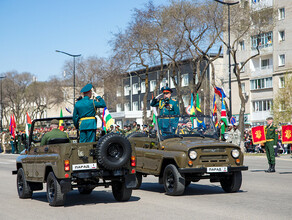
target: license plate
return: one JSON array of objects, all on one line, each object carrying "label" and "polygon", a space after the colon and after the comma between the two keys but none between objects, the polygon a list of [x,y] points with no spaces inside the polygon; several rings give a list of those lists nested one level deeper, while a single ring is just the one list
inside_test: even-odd
[{"label": "license plate", "polygon": [[96,169],[97,167],[97,163],[88,163],[84,164],[78,164],[72,165],[72,170],[74,171],[79,170],[83,170]]},{"label": "license plate", "polygon": [[227,172],[228,172],[228,171],[227,167],[207,167],[207,172],[210,173]]}]

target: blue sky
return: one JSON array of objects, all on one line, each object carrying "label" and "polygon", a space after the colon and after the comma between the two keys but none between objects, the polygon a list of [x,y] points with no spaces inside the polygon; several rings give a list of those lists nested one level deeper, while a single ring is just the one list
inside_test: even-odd
[{"label": "blue sky", "polygon": [[[63,66],[65,61],[70,59],[70,57],[60,53],[56,53],[55,50],[59,50],[74,54],[81,54],[85,58],[90,56],[107,57],[110,53],[110,48],[107,42],[112,38],[112,33],[116,33],[119,29],[124,29],[131,18],[134,8],[142,8],[149,0],[0,0],[0,75],[8,71],[29,72],[37,76],[39,81],[45,81],[54,75],[61,77]],[[167,4],[168,0],[153,0],[154,4]]]}]

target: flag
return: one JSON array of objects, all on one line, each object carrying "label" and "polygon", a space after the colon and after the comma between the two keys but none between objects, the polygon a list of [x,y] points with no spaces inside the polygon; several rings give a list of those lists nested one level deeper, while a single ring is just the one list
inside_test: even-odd
[{"label": "flag", "polygon": [[199,128],[205,129],[206,127],[206,126],[204,122],[200,116],[202,113],[199,100],[199,95],[197,92],[196,99],[196,109],[197,111],[196,116],[198,129]]},{"label": "flag", "polygon": [[214,122],[216,128],[217,126],[218,128],[218,123],[217,112],[216,97],[214,93],[213,105],[213,109],[212,118]]},{"label": "flag", "polygon": [[199,96],[197,92],[196,99],[196,109],[197,111],[202,112],[200,106],[199,100]]},{"label": "flag", "polygon": [[13,137],[14,138],[15,138],[16,124],[14,113],[12,116],[11,114],[10,120],[10,124],[9,129],[10,133]]},{"label": "flag", "polygon": [[[59,129],[62,131],[64,131],[64,126],[62,124],[65,122],[63,120],[59,120]],[[62,108],[60,111],[60,117],[63,117]]]},{"label": "flag", "polygon": [[265,131],[264,126],[257,126],[252,128],[251,127],[252,138],[253,144],[258,144],[265,143],[266,141]]},{"label": "flag", "polygon": [[66,111],[71,114],[72,114],[72,112],[70,108],[68,107],[69,108],[65,107]]},{"label": "flag", "polygon": [[285,144],[291,144],[292,142],[292,125],[283,125],[282,128],[282,143]]},{"label": "flag", "polygon": [[222,98],[225,98],[226,96],[226,95],[223,89],[218,87],[214,87],[214,92]]},{"label": "flag", "polygon": [[26,114],[26,136],[29,137],[29,132],[31,127],[32,121],[31,123],[31,119],[28,114],[27,112]]},{"label": "flag", "polygon": [[226,114],[226,109],[225,102],[226,101],[222,100],[221,116],[221,122],[222,120],[223,124],[221,124],[221,134],[224,134],[226,130],[228,123],[227,115]]},{"label": "flag", "polygon": [[102,121],[102,127],[104,131],[105,129],[105,131],[109,129],[111,125],[115,124],[114,123],[114,119],[111,116],[108,109],[107,108],[106,106],[103,110]]},{"label": "flag", "polygon": [[195,109],[193,103],[193,93],[191,93],[191,102],[190,115],[195,115]]}]

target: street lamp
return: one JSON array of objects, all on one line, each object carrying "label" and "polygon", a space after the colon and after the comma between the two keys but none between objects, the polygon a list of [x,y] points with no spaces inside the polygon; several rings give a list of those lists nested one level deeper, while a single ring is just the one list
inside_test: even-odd
[{"label": "street lamp", "polygon": [[70,54],[69,53],[57,50],[55,51],[61,53],[62,53],[67,55],[73,57],[73,109],[75,106],[75,58],[81,56],[81,54],[76,55]]},{"label": "street lamp", "polygon": [[213,0],[224,5],[227,5],[228,7],[228,48],[227,52],[228,50],[229,62],[229,110],[230,116],[229,116],[231,119],[232,113],[231,96],[231,64],[230,47],[230,6],[235,5],[239,3],[239,1],[235,2],[224,2],[220,0]]},{"label": "street lamp", "polygon": [[6,78],[6,76],[0,76],[1,84],[1,89],[0,87],[1,91],[1,95],[0,110],[0,118],[1,116],[0,121],[0,130],[2,133],[3,129],[2,121],[3,117],[3,110],[2,106],[3,108],[2,95],[2,79]]}]

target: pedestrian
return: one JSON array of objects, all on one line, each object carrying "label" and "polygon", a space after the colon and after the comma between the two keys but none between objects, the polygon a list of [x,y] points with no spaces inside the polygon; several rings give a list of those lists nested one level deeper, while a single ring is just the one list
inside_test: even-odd
[{"label": "pedestrian", "polygon": [[269,117],[265,120],[267,121],[267,125],[265,126],[266,142],[264,145],[265,146],[266,154],[269,166],[268,170],[265,171],[269,173],[274,172],[275,172],[275,150],[274,150],[276,147],[278,139],[278,135],[276,130],[277,128],[277,127],[273,125],[273,118],[271,117]]},{"label": "pedestrian", "polygon": [[97,108],[102,108],[106,107],[105,101],[99,96],[95,96],[95,99],[91,99],[92,95],[92,84],[88,84],[81,89],[81,93],[83,93],[84,97],[78,101],[76,102],[75,107],[73,113],[73,119],[75,127],[80,130],[80,143],[89,142],[95,142],[96,138],[96,133],[97,125],[95,116],[96,114]]},{"label": "pedestrian", "polygon": [[233,132],[232,143],[238,145],[236,146],[240,146],[241,140],[241,133],[238,128],[238,124],[234,124],[233,127]]},{"label": "pedestrian", "polygon": [[[167,86],[165,86],[161,88],[161,90],[162,94],[158,95],[157,97],[153,98],[150,104],[153,107],[158,107],[160,116],[164,116],[171,115],[171,116],[180,114],[178,103],[175,99],[171,98],[172,90],[172,89]],[[163,135],[167,134],[163,132],[170,132],[175,133],[178,124],[179,118],[177,117],[173,117],[175,118],[167,119],[162,119],[158,120],[158,124]]]},{"label": "pedestrian", "polygon": [[40,145],[43,146],[48,144],[51,139],[60,138],[67,138],[69,143],[70,141],[68,133],[65,132],[58,129],[59,125],[59,121],[57,119],[53,119],[50,124],[51,131],[44,134],[41,140],[41,141]]}]

